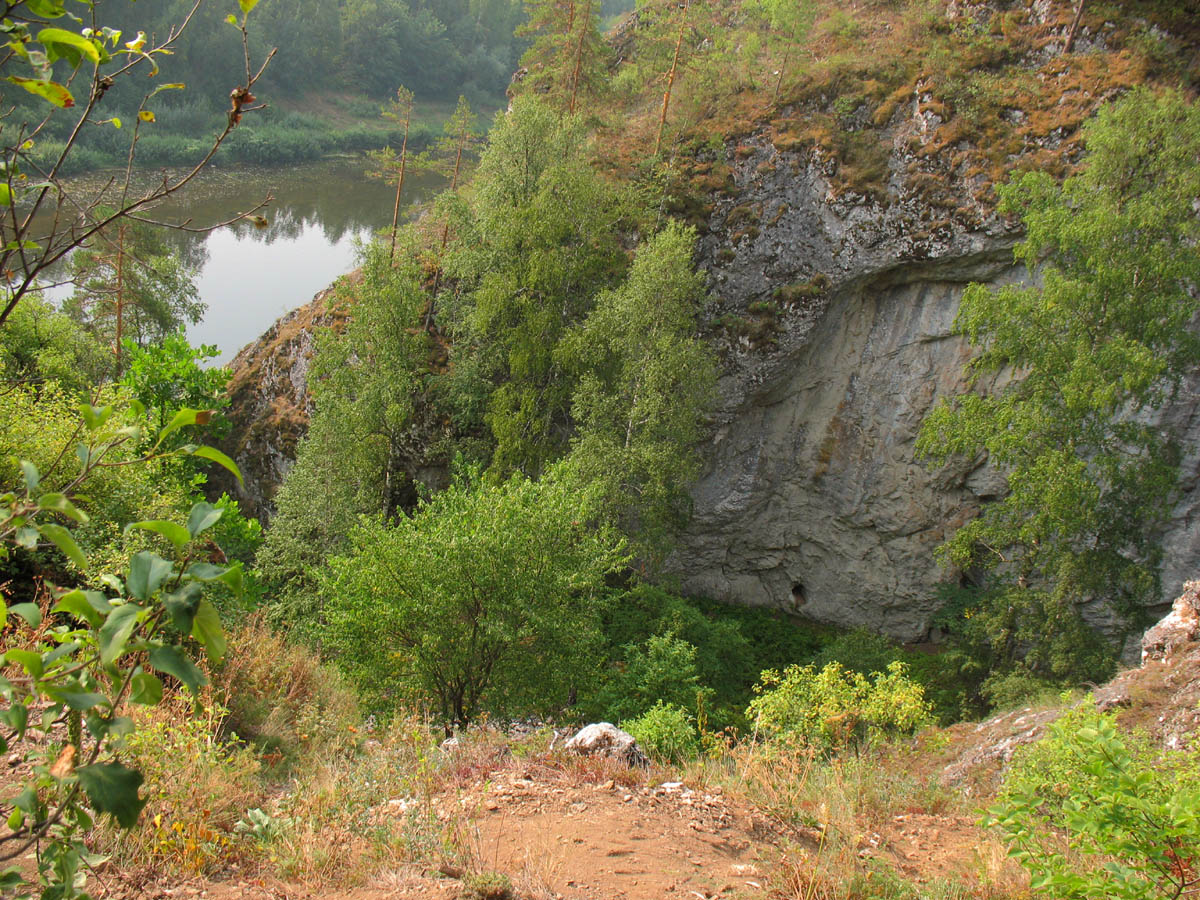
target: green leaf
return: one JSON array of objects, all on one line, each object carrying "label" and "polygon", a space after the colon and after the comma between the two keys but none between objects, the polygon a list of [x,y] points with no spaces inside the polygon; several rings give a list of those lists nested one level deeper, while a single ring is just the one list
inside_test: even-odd
[{"label": "green leaf", "polygon": [[212,418],[212,410],[198,410],[185,408],[178,411],[169,423],[159,432],[155,446],[160,446],[166,438],[183,427],[199,424],[206,425]]},{"label": "green leaf", "polygon": [[40,79],[33,79],[16,76],[8,76],[6,80],[47,101],[60,108],[67,108],[75,106],[75,101],[67,88],[56,82]]},{"label": "green leaf", "polygon": [[236,26],[238,25],[238,22],[236,16],[232,14],[226,15],[225,21],[229,24]]},{"label": "green leaf", "polygon": [[[21,888],[26,882],[18,869],[11,868],[0,872],[0,894],[7,896],[16,896],[18,888]],[[10,828],[15,831],[20,827],[21,822],[18,821],[14,828],[10,823]],[[18,810],[14,810],[14,816],[18,816],[21,812]]]},{"label": "green leaf", "polygon": [[189,514],[187,525],[187,531],[193,538],[213,525],[222,517],[223,510],[205,502],[199,502],[194,505]]},{"label": "green leaf", "polygon": [[210,601],[204,600],[197,607],[192,629],[192,636],[204,646],[208,658],[211,663],[216,664],[221,661],[225,654],[227,646],[220,620],[219,613]]},{"label": "green leaf", "polygon": [[40,476],[37,468],[35,464],[26,460],[21,460],[20,465],[23,475],[27,491],[31,493],[36,490],[40,481]]},{"label": "green leaf", "polygon": [[5,182],[0,182],[0,205],[8,206],[12,206],[12,192],[10,186]]},{"label": "green leaf", "polygon": [[94,64],[99,64],[101,60],[100,50],[92,41],[79,34],[57,28],[41,29],[37,36],[37,41],[45,47],[51,62],[58,58],[65,58],[73,65],[78,65],[84,56]]},{"label": "green leaf", "polygon": [[202,445],[197,447],[192,451],[192,455],[214,461],[223,467],[236,477],[240,483],[243,483],[243,477],[237,464],[228,456],[222,452],[212,447],[206,445]]},{"label": "green leaf", "polygon": [[126,582],[131,595],[142,602],[147,601],[173,572],[173,564],[154,553],[149,551],[140,551],[131,558],[129,572]]},{"label": "green leaf", "polygon": [[80,767],[74,771],[92,806],[99,812],[111,814],[122,828],[129,828],[134,826],[146,801],[138,796],[138,791],[144,780],[141,773],[115,762]]},{"label": "green leaf", "polygon": [[16,531],[14,539],[17,545],[29,550],[32,550],[36,548],[39,536],[38,528],[31,526],[21,526]]},{"label": "green leaf", "polygon": [[57,687],[46,687],[46,694],[57,702],[64,703],[72,710],[84,712],[102,704],[107,704],[107,698],[103,695],[83,690],[76,683],[65,688]]},{"label": "green leaf", "polygon": [[140,672],[132,676],[130,702],[145,705],[156,705],[161,701],[163,694],[162,682],[154,675],[146,672]]},{"label": "green leaf", "polygon": [[176,523],[163,520],[148,520],[139,522],[131,523],[125,527],[125,531],[135,528],[159,533],[172,542],[176,548],[182,550],[190,540],[189,530]]},{"label": "green leaf", "polygon": [[64,643],[43,657],[43,664],[49,670],[53,664],[76,653],[80,648],[80,643],[73,641]]},{"label": "green leaf", "polygon": [[25,602],[12,605],[8,609],[8,613],[16,615],[20,617],[32,628],[36,628],[42,621],[42,617],[40,608],[37,604],[29,602]]},{"label": "green leaf", "polygon": [[99,715],[94,712],[85,715],[85,722],[89,733],[99,741],[103,740],[108,737],[117,738],[126,736],[134,731],[135,727],[131,718],[124,716],[117,716]]},{"label": "green leaf", "polygon": [[194,620],[202,595],[202,588],[195,582],[187,582],[179,590],[166,594],[163,598],[163,603],[171,617],[175,628],[183,634],[189,634],[192,629]]},{"label": "green leaf", "polygon": [[41,510],[57,512],[71,519],[80,524],[86,524],[90,518],[84,513],[76,508],[74,504],[62,493],[52,492],[44,494],[38,498],[38,505]]},{"label": "green leaf", "polygon": [[[44,672],[43,660],[40,654],[19,648],[11,648],[4,655],[6,663],[21,666],[34,679],[40,678]],[[22,709],[25,707],[13,707]]]},{"label": "green leaf", "polygon": [[39,806],[37,792],[35,788],[30,785],[26,785],[20,793],[10,801],[16,808],[20,809],[29,814],[33,814],[37,811]]},{"label": "green leaf", "polygon": [[96,628],[100,626],[104,618],[82,590],[76,589],[62,596],[51,610],[52,613],[66,612],[81,620],[86,621],[91,627]]},{"label": "green leaf", "polygon": [[126,646],[136,624],[138,614],[144,610],[136,604],[129,603],[117,607],[111,612],[98,633],[101,661],[105,665],[111,664],[125,652]]},{"label": "green leaf", "polygon": [[100,407],[96,407],[86,403],[79,406],[81,415],[88,430],[94,432],[106,424],[114,412],[114,408],[111,404]]},{"label": "green leaf", "polygon": [[159,671],[172,676],[189,688],[194,694],[207,682],[207,678],[194,662],[176,648],[171,646],[157,646],[151,648],[149,652],[149,663],[151,667]]},{"label": "green leaf", "polygon": [[65,10],[62,4],[53,0],[25,0],[25,5],[28,11],[33,15],[43,19],[52,19],[60,17],[65,14]]},{"label": "green leaf", "polygon": [[225,570],[225,572],[216,579],[226,584],[236,595],[241,596],[244,584],[242,563],[239,561]]},{"label": "green leaf", "polygon": [[2,722],[15,732],[18,737],[22,736],[26,729],[28,717],[28,707],[21,703],[15,703],[7,709],[0,712],[0,722]]},{"label": "green leaf", "polygon": [[52,523],[38,525],[40,533],[53,542],[66,557],[78,568],[82,571],[87,571],[87,561],[79,547],[70,533],[66,528]]},{"label": "green leaf", "polygon": [[248,15],[257,4],[259,0],[238,0],[239,6],[244,16]]},{"label": "green leaf", "polygon": [[187,570],[187,574],[196,580],[205,582],[217,580],[227,573],[227,568],[204,562],[192,564]]}]

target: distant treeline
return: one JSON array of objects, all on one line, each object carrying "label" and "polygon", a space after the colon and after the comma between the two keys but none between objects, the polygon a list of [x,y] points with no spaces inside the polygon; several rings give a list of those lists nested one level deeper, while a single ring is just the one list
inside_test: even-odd
[{"label": "distant treeline", "polygon": [[[300,95],[341,91],[383,99],[403,83],[423,99],[454,100],[460,93],[479,99],[501,97],[522,50],[512,33],[523,17],[522,0],[261,0],[255,8],[250,38],[253,58],[261,59],[272,46],[280,49],[260,85],[264,94]],[[233,0],[206,0],[190,22],[174,55],[160,63],[167,80],[187,82],[189,96],[224,105],[242,66],[240,33],[225,20],[239,9]],[[140,0],[127,11],[131,28],[158,28],[162,38],[170,24],[182,21],[193,0]]]}]

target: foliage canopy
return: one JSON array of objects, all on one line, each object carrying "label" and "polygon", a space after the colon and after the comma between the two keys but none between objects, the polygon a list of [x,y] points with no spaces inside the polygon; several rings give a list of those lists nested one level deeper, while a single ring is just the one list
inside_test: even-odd
[{"label": "foliage canopy", "polygon": [[1040,280],[1040,286],[970,287],[964,296],[955,327],[982,350],[967,371],[980,390],[940,404],[923,423],[917,451],[940,461],[983,453],[1006,473],[1008,492],[950,538],[941,552],[958,570],[987,573],[988,597],[981,601],[988,642],[1003,666],[1024,652],[1031,671],[1080,679],[1103,674],[1075,657],[1083,633],[1076,607],[1085,601],[1103,599],[1135,626],[1143,605],[1159,600],[1157,531],[1167,516],[1177,476],[1178,448],[1154,414],[1172,396],[1190,366],[1200,359],[1200,341],[1190,326],[1197,309],[1200,257],[1194,252],[1200,232],[1193,199],[1200,194],[1200,109],[1172,92],[1157,97],[1142,89],[1103,110],[1086,129],[1088,154],[1083,171],[1059,186],[1045,173],[1026,173],[1001,191],[1005,209],[1021,215],[1027,234],[1015,254]]}]

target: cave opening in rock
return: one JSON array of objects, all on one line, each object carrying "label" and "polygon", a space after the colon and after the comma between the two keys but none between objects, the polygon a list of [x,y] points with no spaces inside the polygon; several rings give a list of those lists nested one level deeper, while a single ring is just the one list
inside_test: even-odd
[{"label": "cave opening in rock", "polygon": [[800,582],[793,583],[791,591],[793,607],[799,607],[804,605],[807,601],[804,584]]}]

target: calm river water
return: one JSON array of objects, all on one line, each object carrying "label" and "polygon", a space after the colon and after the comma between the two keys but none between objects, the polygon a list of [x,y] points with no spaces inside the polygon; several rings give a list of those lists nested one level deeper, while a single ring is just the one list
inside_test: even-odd
[{"label": "calm river water", "polygon": [[[186,189],[153,211],[157,219],[177,222],[189,219],[196,226],[222,221],[249,209],[269,194],[275,199],[262,213],[271,224],[261,229],[246,221],[201,235],[170,231],[166,237],[190,262],[199,266],[197,288],[208,309],[203,321],[187,330],[192,344],[215,344],[221,352],[219,363],[228,363],[239,349],[263,333],[279,316],[309,301],[314,294],[355,266],[356,243],[390,224],[395,188],[365,174],[365,159],[337,159],[297,165],[282,169],[210,168]],[[407,207],[428,200],[445,183],[438,175],[407,176],[404,201]]]}]

